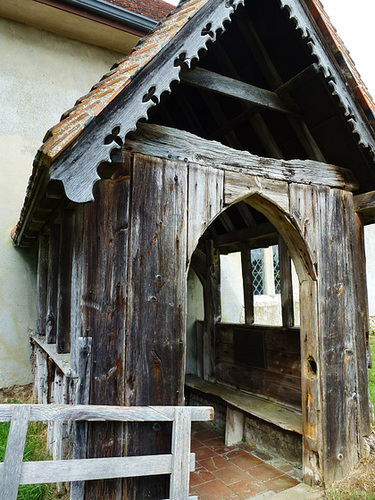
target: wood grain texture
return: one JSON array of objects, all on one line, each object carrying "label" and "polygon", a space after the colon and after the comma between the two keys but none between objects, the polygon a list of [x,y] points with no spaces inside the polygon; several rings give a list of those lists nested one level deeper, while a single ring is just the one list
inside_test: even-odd
[{"label": "wood grain texture", "polygon": [[[199,58],[199,51],[216,38],[217,34],[225,29],[225,25],[239,5],[243,4],[244,0],[235,0],[228,2],[223,0],[215,2],[206,2],[194,16],[194,22],[187,23],[169,42],[165,44],[154,58],[132,78],[130,85],[111,102],[111,109],[100,114],[100,118],[94,119],[86,125],[84,134],[80,135],[75,142],[73,147],[67,148],[52,165],[50,171],[51,179],[59,180],[63,182],[66,194],[69,199],[76,202],[84,202],[93,200],[92,191],[94,183],[100,179],[97,173],[98,165],[104,161],[110,161],[110,153],[114,148],[114,144],[105,144],[104,138],[110,134],[114,128],[121,124],[121,137],[125,138],[130,131],[135,129],[137,124],[141,118],[147,118],[148,110],[158,102],[163,92],[170,91],[170,83],[179,80],[180,66],[182,59],[189,66],[194,59]],[[152,99],[144,99],[151,88],[155,88]],[[210,33],[205,33],[208,18],[210,23]],[[91,141],[86,141],[89,133]]]},{"label": "wood grain texture", "polygon": [[46,330],[46,342],[49,344],[55,344],[57,336],[58,290],[58,277],[59,259],[60,237],[60,226],[57,224],[51,224],[49,230],[48,269],[47,295]]},{"label": "wood grain texture", "polygon": [[252,270],[251,253],[251,248],[246,243],[242,243],[241,248],[241,259],[242,269],[243,289],[244,296],[245,314],[245,322],[248,324],[254,324],[254,307],[253,284]]},{"label": "wood grain texture", "polygon": [[182,82],[199,88],[230,97],[238,99],[252,105],[278,112],[289,114],[296,114],[296,110],[291,107],[286,105],[276,93],[251,85],[236,79],[225,76],[198,67],[193,70],[185,70],[180,74]]},{"label": "wood grain texture", "polygon": [[36,327],[35,327],[37,335],[44,336],[46,332],[47,301],[48,266],[49,235],[41,235],[39,241],[37,271],[37,291],[36,302],[37,306],[36,317]]},{"label": "wood grain texture", "polygon": [[[91,372],[90,380],[80,381],[90,385],[90,404],[123,405],[124,401],[125,328],[127,291],[129,203],[129,177],[120,177],[113,180],[103,180],[95,186],[96,201],[84,206],[82,251],[84,258],[82,265],[82,292],[81,303],[82,331],[85,337],[92,337]],[[92,423],[88,425],[88,435],[87,456],[91,458],[118,456],[122,456],[122,424],[114,423]],[[85,489],[85,497],[115,499],[121,490],[121,480],[87,482]],[[118,436],[115,441],[113,435]]]},{"label": "wood grain texture", "polygon": [[302,434],[302,419],[301,412],[297,409],[256,395],[251,393],[231,388],[222,384],[205,381],[193,375],[188,374],[186,378],[187,387],[198,391],[202,393],[217,396],[232,407],[236,408],[280,427],[284,429]]},{"label": "wood grain texture", "polygon": [[22,405],[17,405],[13,412],[7,443],[4,461],[0,468],[0,482],[1,486],[0,495],[0,500],[17,500],[18,487],[22,479],[22,471],[23,455],[28,425],[28,418],[30,411],[30,407]]},{"label": "wood grain texture", "polygon": [[294,312],[293,295],[292,274],[291,259],[286,245],[283,239],[279,236],[278,248],[279,254],[280,283],[281,302],[282,312],[282,323],[284,327],[290,327],[294,326]]},{"label": "wood grain texture", "polygon": [[189,479],[190,471],[188,466],[190,454],[191,434],[191,419],[190,410],[186,411],[184,407],[175,409],[175,416],[172,429],[172,462],[170,486],[170,500],[180,500],[188,497],[189,493]]},{"label": "wood grain texture", "polygon": [[[127,319],[125,392],[126,404],[134,405],[167,404],[180,404],[183,400],[183,392],[185,357],[185,300],[186,280],[187,206],[188,190],[186,164],[139,155],[135,155],[132,176],[132,208],[130,218],[129,278]],[[126,442],[127,454],[163,453],[170,448],[168,426],[134,426],[127,427]],[[154,481],[134,480],[127,482],[129,498],[145,498],[149,495],[162,498],[167,496],[168,490],[164,479]]]},{"label": "wood grain texture", "polygon": [[74,219],[75,214],[73,210],[64,210],[62,214],[62,220],[60,228],[59,269],[58,267],[58,313],[56,337],[57,353],[66,353],[70,352],[71,336],[71,287],[72,265]]},{"label": "wood grain texture", "polygon": [[197,246],[199,239],[215,217],[222,211],[223,207],[224,185],[224,173],[213,167],[199,165],[191,162],[188,166],[188,212],[187,255],[189,260]]},{"label": "wood grain texture", "polygon": [[330,164],[309,160],[286,160],[258,157],[246,151],[241,151],[227,147],[216,141],[209,141],[184,131],[158,125],[139,123],[136,133],[126,141],[126,149],[141,153],[155,156],[211,166],[225,170],[254,175],[265,180],[270,179],[279,181],[335,187],[351,190],[357,188],[357,184],[350,171]]}]

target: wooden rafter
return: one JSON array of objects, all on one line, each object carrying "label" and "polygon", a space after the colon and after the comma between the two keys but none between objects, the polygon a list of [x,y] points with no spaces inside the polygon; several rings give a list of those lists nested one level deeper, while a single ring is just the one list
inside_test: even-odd
[{"label": "wooden rafter", "polygon": [[202,68],[197,68],[193,70],[184,70],[181,74],[181,82],[203,89],[238,99],[251,104],[275,111],[297,116],[297,110],[292,108],[291,106],[285,105],[278,95],[274,92],[251,85],[247,83],[212,72]]}]

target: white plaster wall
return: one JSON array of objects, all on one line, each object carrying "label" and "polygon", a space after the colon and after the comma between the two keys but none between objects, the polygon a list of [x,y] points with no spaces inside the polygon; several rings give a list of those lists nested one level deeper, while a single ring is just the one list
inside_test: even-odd
[{"label": "white plaster wall", "polygon": [[369,312],[370,317],[375,315],[375,223],[374,225],[365,226],[365,240],[366,262],[367,286],[368,290]]},{"label": "white plaster wall", "polygon": [[187,333],[186,373],[193,374],[197,374],[197,342],[196,321],[199,320],[204,321],[204,310],[203,287],[199,279],[194,271],[190,268],[187,283],[187,314],[186,325]]},{"label": "white plaster wall", "polygon": [[9,234],[17,222],[36,151],[41,144],[46,131],[59,121],[62,113],[73,106],[77,99],[88,92],[91,88],[121,55],[114,52],[71,40],[12,21],[0,18],[0,227],[0,387],[29,383],[31,378],[29,331],[34,328],[35,314],[35,251],[14,249]]}]

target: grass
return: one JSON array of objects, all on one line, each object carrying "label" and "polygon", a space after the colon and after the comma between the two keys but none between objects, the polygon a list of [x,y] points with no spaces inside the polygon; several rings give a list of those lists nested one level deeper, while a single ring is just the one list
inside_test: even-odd
[{"label": "grass", "polygon": [[[31,422],[28,427],[28,431],[25,444],[23,461],[28,461],[47,460],[51,458],[46,451],[46,446],[47,426],[41,422]],[[45,500],[54,499],[52,489],[50,485],[42,484],[36,484],[34,485],[22,485],[19,487],[17,500]],[[0,462],[4,461],[7,440],[9,432],[10,423],[0,423]],[[19,403],[19,401],[14,400],[10,400],[9,403]]]},{"label": "grass", "polygon": [[373,368],[369,370],[369,382],[370,398],[373,405],[375,406],[375,331],[373,330],[372,329],[369,339],[370,348],[371,352],[371,356],[373,364]]}]

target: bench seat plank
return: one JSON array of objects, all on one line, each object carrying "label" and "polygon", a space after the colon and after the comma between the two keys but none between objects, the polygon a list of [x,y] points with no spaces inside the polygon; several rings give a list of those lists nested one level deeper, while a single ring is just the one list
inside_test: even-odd
[{"label": "bench seat plank", "polygon": [[302,413],[301,411],[263,397],[246,392],[242,390],[229,387],[217,383],[213,383],[202,379],[194,375],[190,374],[186,376],[185,384],[191,389],[196,390],[202,393],[216,396],[226,403],[258,418],[275,425],[285,430],[294,432],[302,435]]}]

